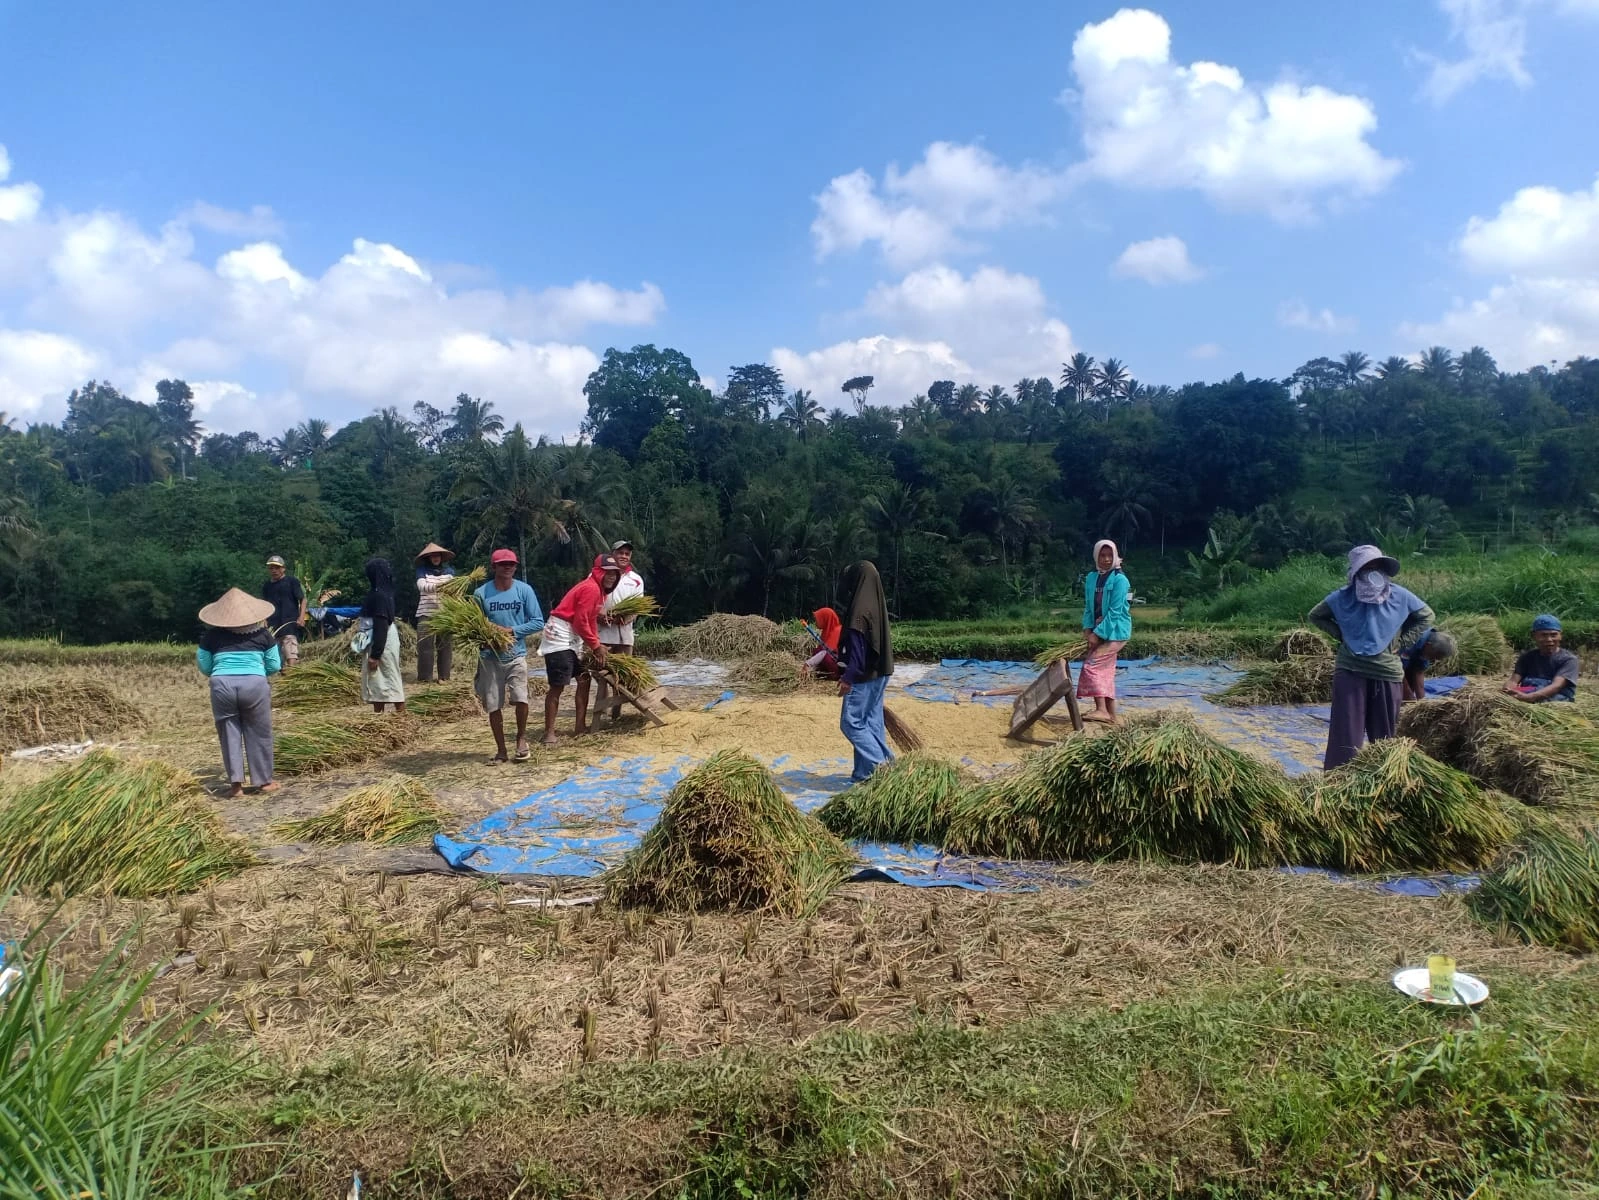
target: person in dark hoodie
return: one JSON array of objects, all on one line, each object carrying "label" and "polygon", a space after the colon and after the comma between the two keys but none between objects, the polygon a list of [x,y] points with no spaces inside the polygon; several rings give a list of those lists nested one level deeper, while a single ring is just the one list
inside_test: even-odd
[{"label": "person in dark hoodie", "polygon": [[396,621],[396,605],[392,565],[386,558],[374,557],[365,562],[365,571],[370,587],[359,614],[370,635],[363,661],[361,683],[362,700],[372,704],[374,712],[382,712],[385,704],[392,704],[394,712],[405,712],[405,694],[401,671],[401,643]]},{"label": "person in dark hoodie", "polygon": [[838,691],[842,699],[840,728],[854,749],[851,783],[863,782],[880,766],[894,758],[887,743],[884,719],[884,692],[894,667],[891,636],[885,596],[879,574],[873,562],[863,560],[846,569],[841,588],[848,601],[840,606],[845,615],[841,640],[842,664]]}]

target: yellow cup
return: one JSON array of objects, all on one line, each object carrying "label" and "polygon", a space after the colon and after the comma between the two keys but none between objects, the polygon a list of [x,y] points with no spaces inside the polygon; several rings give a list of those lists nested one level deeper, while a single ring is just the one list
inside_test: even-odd
[{"label": "yellow cup", "polygon": [[1429,992],[1435,998],[1452,1000],[1455,996],[1455,961],[1452,957],[1444,955],[1430,955],[1427,960],[1429,979]]}]

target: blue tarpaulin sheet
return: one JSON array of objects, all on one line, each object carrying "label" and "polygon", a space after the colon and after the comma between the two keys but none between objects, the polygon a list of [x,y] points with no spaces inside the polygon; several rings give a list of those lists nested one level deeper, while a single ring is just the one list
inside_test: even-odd
[{"label": "blue tarpaulin sheet", "polygon": [[[697,761],[686,756],[673,759],[609,757],[476,823],[456,838],[436,835],[435,848],[452,868],[497,874],[592,877],[617,864],[655,822],[668,792]],[[1230,666],[1145,659],[1120,662],[1117,679],[1118,696],[1135,708],[1156,706],[1190,711],[1204,728],[1240,749],[1266,752],[1292,776],[1319,769],[1327,734],[1327,706],[1235,708],[1213,704],[1205,697],[1223,689],[1241,674]],[[862,865],[858,878],[924,887],[1011,888],[1075,882],[1064,864],[975,860],[946,855],[935,847],[857,843]],[[946,659],[933,668],[908,670],[893,681],[893,691],[932,702],[969,703],[973,691],[1025,686],[1038,674],[1032,664]],[[787,755],[768,764],[781,789],[804,811],[812,811],[848,785],[849,760],[843,757],[806,761]],[[1379,886],[1406,894],[1431,895],[1472,886],[1473,876],[1393,879]],[[1465,681],[1429,680],[1429,694],[1447,694]],[[976,703],[1012,704],[1013,696],[978,698]],[[706,709],[733,698],[724,691]]]}]

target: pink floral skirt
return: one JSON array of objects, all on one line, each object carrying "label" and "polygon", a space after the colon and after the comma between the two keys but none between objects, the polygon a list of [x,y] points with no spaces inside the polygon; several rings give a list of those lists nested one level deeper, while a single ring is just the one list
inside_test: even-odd
[{"label": "pink floral skirt", "polygon": [[1081,665],[1076,694],[1080,698],[1116,698],[1115,679],[1117,658],[1126,641],[1102,642]]}]

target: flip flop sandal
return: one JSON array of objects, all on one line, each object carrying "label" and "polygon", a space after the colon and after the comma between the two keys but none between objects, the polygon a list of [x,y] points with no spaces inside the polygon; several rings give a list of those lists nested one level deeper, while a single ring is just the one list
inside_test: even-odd
[{"label": "flip flop sandal", "polygon": [[530,751],[525,749],[515,752],[511,761],[518,762],[523,762],[528,760],[530,756]]}]

